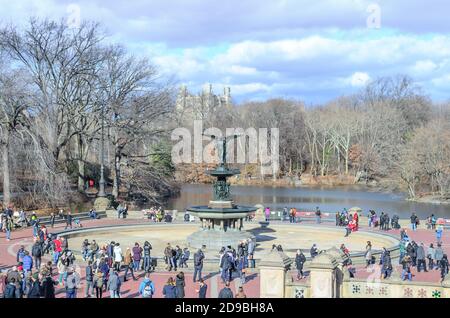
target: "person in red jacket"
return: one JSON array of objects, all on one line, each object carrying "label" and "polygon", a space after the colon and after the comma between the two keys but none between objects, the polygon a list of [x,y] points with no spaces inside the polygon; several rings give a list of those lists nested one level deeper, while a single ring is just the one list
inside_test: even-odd
[{"label": "person in red jacket", "polygon": [[356,229],[354,230],[357,230],[359,226],[359,216],[357,212],[355,212],[353,217],[353,221],[354,220],[356,224]]},{"label": "person in red jacket", "polygon": [[53,242],[54,246],[54,250],[53,259],[54,264],[56,265],[59,259],[59,257],[62,251],[62,243],[59,236]]}]

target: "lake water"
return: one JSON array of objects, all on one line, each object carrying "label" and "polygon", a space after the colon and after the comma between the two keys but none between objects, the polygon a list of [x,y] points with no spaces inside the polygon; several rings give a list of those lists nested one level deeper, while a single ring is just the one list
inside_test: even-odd
[{"label": "lake water", "polygon": [[[232,186],[232,194],[236,203],[244,205],[249,205],[262,204],[276,210],[281,210],[286,206],[289,208],[294,207],[301,211],[313,211],[317,205],[324,212],[333,212],[340,211],[344,208],[359,207],[363,209],[364,215],[367,215],[369,209],[374,209],[377,213],[386,212],[391,216],[396,213],[402,218],[409,217],[413,211],[422,219],[432,214],[438,217],[450,218],[450,205],[438,205],[434,204],[410,202],[405,200],[405,195],[401,193],[392,193],[374,192],[369,189],[354,187],[340,187],[336,188],[314,187],[298,187],[294,188],[282,187],[236,186]],[[208,203],[212,196],[211,185],[199,185],[187,184],[182,186],[180,194],[178,197],[170,199],[168,203],[168,208],[183,211],[189,206],[196,205],[204,205]]]}]

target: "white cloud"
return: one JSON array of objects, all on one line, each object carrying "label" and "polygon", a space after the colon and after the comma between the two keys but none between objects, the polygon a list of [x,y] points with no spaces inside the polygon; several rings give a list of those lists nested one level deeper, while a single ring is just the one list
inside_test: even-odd
[{"label": "white cloud", "polygon": [[106,1],[94,0],[14,0],[0,0],[0,19],[4,22],[24,23],[30,16],[49,17],[55,19],[67,17],[66,7],[73,2],[81,7],[81,18],[101,21],[111,36],[109,40],[124,43],[135,54],[151,57],[165,74],[176,76],[179,81],[197,87],[207,82],[231,85],[236,99],[251,99],[278,95],[304,98],[308,101],[318,101],[355,91],[370,79],[382,76],[405,73],[419,80],[431,95],[437,92],[440,98],[446,94],[444,87],[449,86],[450,62],[450,26],[447,15],[450,4],[443,0],[436,0],[430,5],[418,0],[374,1],[380,4],[382,24],[380,30],[366,29],[367,7],[373,0],[301,0],[266,1],[263,5],[259,0],[231,0],[219,3],[202,0],[136,0],[131,3],[117,0]]},{"label": "white cloud", "polygon": [[367,73],[361,72],[357,72],[353,74],[349,79],[351,86],[356,87],[362,87],[366,85],[370,80],[371,79],[370,77]]}]

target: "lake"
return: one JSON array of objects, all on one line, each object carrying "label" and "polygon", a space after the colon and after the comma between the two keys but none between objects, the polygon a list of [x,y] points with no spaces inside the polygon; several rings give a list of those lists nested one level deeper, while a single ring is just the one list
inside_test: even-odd
[{"label": "lake", "polygon": [[[405,195],[401,193],[392,193],[378,192],[365,188],[350,186],[332,188],[326,187],[272,187],[250,186],[232,186],[232,194],[236,203],[246,205],[262,204],[276,210],[281,210],[285,207],[294,207],[301,211],[314,211],[317,205],[324,212],[333,212],[340,211],[344,208],[358,207],[362,208],[365,216],[371,208],[378,213],[387,212],[391,217],[395,212],[402,218],[408,218],[413,211],[422,219],[432,214],[438,217],[450,218],[450,205],[412,202],[405,200]],[[184,211],[186,207],[194,205],[206,205],[212,197],[211,185],[184,184],[181,188],[180,196],[169,199],[167,208]]]}]

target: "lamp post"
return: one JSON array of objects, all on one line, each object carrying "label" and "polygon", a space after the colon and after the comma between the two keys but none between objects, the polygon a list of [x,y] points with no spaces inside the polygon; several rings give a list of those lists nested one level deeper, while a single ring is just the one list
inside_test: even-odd
[{"label": "lamp post", "polygon": [[106,197],[105,190],[104,168],[104,105],[102,102],[101,113],[101,140],[100,159],[101,163],[100,174],[99,188],[98,197]]}]

